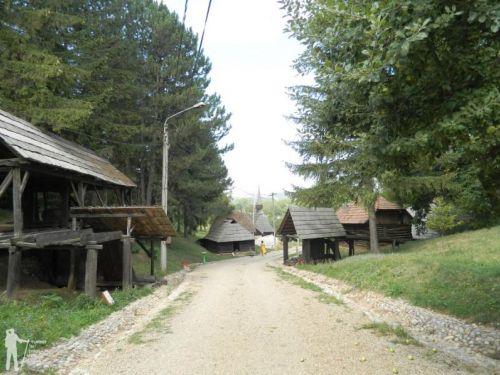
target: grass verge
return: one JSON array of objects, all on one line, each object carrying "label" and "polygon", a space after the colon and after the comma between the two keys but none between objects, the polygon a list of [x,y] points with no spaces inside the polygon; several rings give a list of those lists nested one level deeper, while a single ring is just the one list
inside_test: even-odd
[{"label": "grass verge", "polygon": [[[111,306],[105,305],[98,300],[92,301],[83,294],[72,294],[63,289],[49,292],[32,291],[21,301],[3,301],[0,305],[0,331],[3,335],[7,329],[13,328],[19,337],[25,339],[46,341],[46,347],[61,338],[68,338],[77,334],[84,328],[104,318],[113,312],[121,309],[133,301],[150,293],[152,289],[145,288],[141,289],[132,289],[128,291],[116,291],[112,293],[115,303]],[[4,345],[0,345],[0,364],[5,364],[6,354]],[[25,345],[19,343],[18,354],[23,353]]]},{"label": "grass verge", "polygon": [[411,345],[421,346],[421,344],[416,340],[400,326],[396,326],[394,327],[384,322],[380,323],[378,322],[374,322],[363,325],[359,329],[367,329],[374,330],[375,333],[380,336],[393,336],[393,342],[398,344]]},{"label": "grass verge", "polygon": [[177,298],[173,304],[165,308],[140,331],[136,332],[130,336],[128,341],[133,344],[137,344],[137,345],[149,342],[155,341],[153,335],[161,330],[164,333],[171,333],[168,323],[171,318],[176,312],[180,308],[190,301],[194,295],[192,291],[188,291],[183,293]]},{"label": "grass verge", "polygon": [[407,242],[397,253],[375,255],[371,254],[355,256],[332,264],[308,265],[300,266],[301,268],[345,281],[356,287],[377,291],[391,297],[401,297],[415,305],[436,310],[473,322],[485,323],[500,327],[500,226],[478,230],[422,241]]},{"label": "grass verge", "polygon": [[[182,270],[182,261],[186,261],[188,264],[197,263],[202,263],[204,254],[207,262],[219,261],[233,258],[232,255],[221,255],[212,253],[196,243],[189,239],[179,238],[175,237],[168,248],[167,255],[167,273],[161,271],[160,264],[160,256],[159,243],[155,244],[154,250],[155,260],[155,276],[160,277]],[[133,267],[137,275],[150,275],[150,259],[137,244],[133,256]]]},{"label": "grass verge", "polygon": [[310,282],[306,281],[299,277],[288,273],[284,271],[278,267],[268,266],[276,272],[279,277],[285,281],[289,282],[300,287],[304,289],[310,290],[317,293],[316,297],[320,302],[328,304],[343,304],[343,302],[337,298],[324,292],[321,288],[314,284]]}]

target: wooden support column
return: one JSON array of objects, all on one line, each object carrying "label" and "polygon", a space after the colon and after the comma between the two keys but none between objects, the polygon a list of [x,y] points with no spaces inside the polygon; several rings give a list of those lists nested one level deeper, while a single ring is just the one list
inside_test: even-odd
[{"label": "wooden support column", "polygon": [[354,240],[348,240],[349,252],[349,256],[353,256],[355,252],[354,245]]},{"label": "wooden support column", "polygon": [[98,250],[100,245],[91,245],[86,246],[87,257],[86,258],[85,283],[85,294],[89,297],[93,299],[96,297],[96,286],[97,272]]},{"label": "wooden support column", "polygon": [[21,178],[21,170],[18,168],[14,168],[12,172],[13,172],[13,204],[14,234],[14,238],[19,238],[22,236],[23,226],[22,197],[22,192],[21,187],[22,183]]},{"label": "wooden support column", "polygon": [[69,272],[67,288],[70,290],[75,290],[77,285],[77,278],[76,274],[77,264],[77,249],[71,249],[70,252],[70,268]]},{"label": "wooden support column", "polygon": [[7,298],[13,298],[18,288],[20,283],[21,265],[21,261],[22,253],[20,249],[16,247],[10,247],[9,250],[8,273],[7,276]]},{"label": "wooden support column", "polygon": [[131,247],[133,239],[129,237],[125,237],[122,239],[123,247],[123,260],[122,265],[123,263],[122,276],[122,289],[125,290],[129,289],[132,285],[132,270]]},{"label": "wooden support column", "polygon": [[309,239],[304,239],[302,242],[302,255],[305,263],[310,263],[311,259],[311,240]]},{"label": "wooden support column", "polygon": [[282,238],[283,244],[283,262],[285,265],[289,258],[289,251],[288,253],[289,247],[289,240],[287,236],[283,236]]},{"label": "wooden support column", "polygon": [[337,262],[337,260],[341,260],[341,256],[339,248],[339,240],[337,239],[336,238],[333,244],[334,258]]},{"label": "wooden support column", "polygon": [[151,258],[150,271],[150,275],[153,276],[154,276],[155,272],[154,271],[154,255],[155,257],[154,250],[154,241],[152,238],[150,241],[150,252]]}]

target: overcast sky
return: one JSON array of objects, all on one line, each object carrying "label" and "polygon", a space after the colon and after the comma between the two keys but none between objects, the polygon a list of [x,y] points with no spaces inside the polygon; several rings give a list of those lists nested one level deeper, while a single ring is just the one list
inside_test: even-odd
[{"label": "overcast sky", "polygon": [[[284,144],[284,140],[296,139],[295,125],[284,117],[295,112],[295,106],[286,93],[288,87],[305,81],[302,77],[298,76],[292,66],[294,59],[299,55],[301,48],[297,41],[290,39],[283,32],[284,24],[283,13],[275,0],[213,0],[203,45],[205,55],[212,61],[211,84],[209,90],[221,95],[223,104],[232,115],[231,121],[232,129],[225,141],[235,145],[234,150],[224,157],[230,176],[234,180],[233,197],[253,197],[259,184],[264,196],[272,192],[281,193],[284,189],[290,190],[292,185],[304,185],[302,179],[290,173],[284,162],[296,162],[300,160],[293,150]],[[201,36],[202,29],[209,0],[189,0],[185,24]],[[185,0],[162,0],[170,9],[178,13],[182,21]]]}]

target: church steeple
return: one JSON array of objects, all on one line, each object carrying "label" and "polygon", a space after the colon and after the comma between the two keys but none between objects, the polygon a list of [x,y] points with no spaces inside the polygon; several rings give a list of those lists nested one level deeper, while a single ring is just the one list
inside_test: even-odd
[{"label": "church steeple", "polygon": [[262,211],[263,210],[263,206],[261,197],[260,188],[260,184],[258,187],[258,191],[256,200],[255,207],[256,212]]}]

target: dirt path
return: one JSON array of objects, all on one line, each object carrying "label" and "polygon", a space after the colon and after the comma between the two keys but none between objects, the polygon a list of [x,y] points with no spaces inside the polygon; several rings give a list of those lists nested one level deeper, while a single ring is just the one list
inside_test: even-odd
[{"label": "dirt path", "polygon": [[169,299],[165,299],[163,312],[148,325],[134,334],[114,340],[78,364],[71,374],[326,374],[460,374],[469,372],[454,366],[444,355],[416,346],[391,343],[390,338],[376,336],[373,331],[358,328],[370,322],[365,316],[342,305],[330,304],[318,300],[317,293],[282,280],[269,265],[278,261],[279,254],[271,254],[265,257],[247,257],[203,266],[188,274],[187,278]]}]

